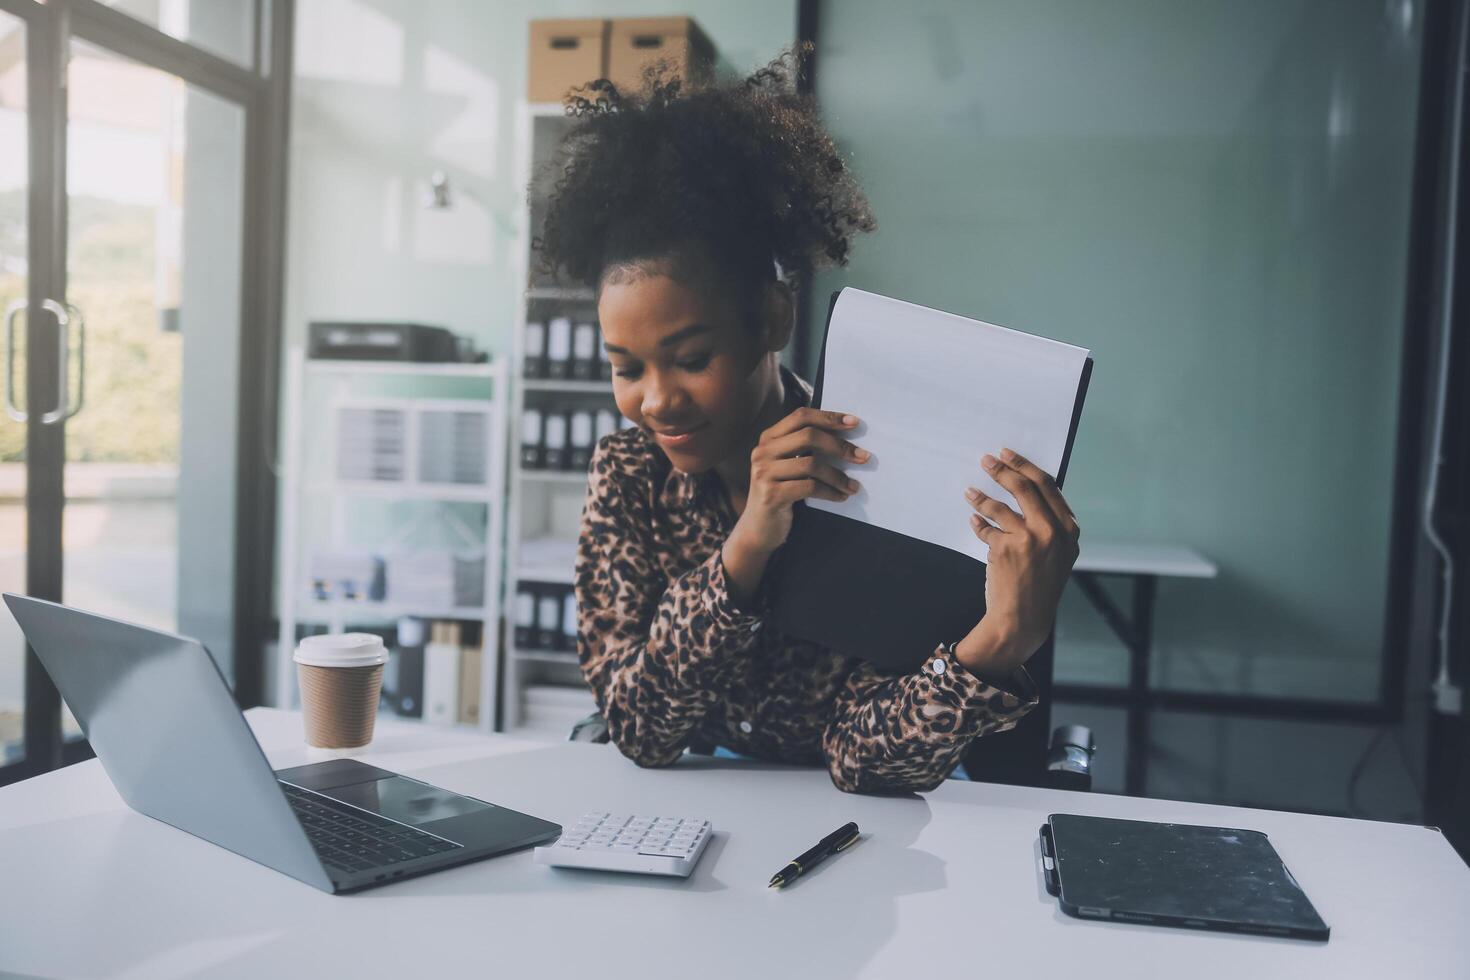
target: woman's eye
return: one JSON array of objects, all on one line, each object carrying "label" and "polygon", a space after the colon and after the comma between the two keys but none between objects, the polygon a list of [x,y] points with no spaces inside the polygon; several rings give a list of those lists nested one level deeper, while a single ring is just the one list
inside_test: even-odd
[{"label": "woman's eye", "polygon": [[636,378],[641,370],[634,368],[624,368],[615,371],[615,376],[620,378],[627,379]]},{"label": "woman's eye", "polygon": [[679,366],[683,369],[689,371],[700,371],[706,368],[709,364],[711,359],[711,355],[705,354],[679,362]]}]

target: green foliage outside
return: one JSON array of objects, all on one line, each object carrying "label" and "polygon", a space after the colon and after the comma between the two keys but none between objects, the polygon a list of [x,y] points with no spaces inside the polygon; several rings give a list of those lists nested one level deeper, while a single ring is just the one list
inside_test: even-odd
[{"label": "green foliage outside", "polygon": [[[85,403],[82,411],[67,423],[66,455],[69,462],[177,463],[178,456],[182,339],[179,334],[162,332],[155,306],[155,213],[152,208],[84,197],[69,199],[69,236],[68,301],[84,315],[86,331]],[[0,216],[18,218],[0,222],[0,256],[24,256],[23,191],[0,193]],[[0,423],[0,463],[23,460],[24,426],[5,417]],[[0,304],[7,304],[24,293],[25,277],[0,269]],[[23,395],[23,353],[17,353],[17,402]],[[78,379],[74,338],[71,386],[74,394]],[[22,332],[23,316],[17,325],[18,351],[23,352]]]}]

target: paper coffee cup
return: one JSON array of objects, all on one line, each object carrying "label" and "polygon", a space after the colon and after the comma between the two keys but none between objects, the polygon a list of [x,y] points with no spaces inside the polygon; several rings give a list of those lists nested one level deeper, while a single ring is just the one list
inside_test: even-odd
[{"label": "paper coffee cup", "polygon": [[310,746],[322,748],[353,748],[365,746],[372,740],[384,667],[388,654],[382,639],[374,634],[348,633],[311,636],[303,639],[294,653],[300,688],[306,741]]}]

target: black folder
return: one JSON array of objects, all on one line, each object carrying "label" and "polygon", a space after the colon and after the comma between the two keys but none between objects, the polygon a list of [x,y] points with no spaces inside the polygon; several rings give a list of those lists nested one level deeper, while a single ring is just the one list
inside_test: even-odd
[{"label": "black folder", "polygon": [[[780,631],[900,672],[914,669],[939,645],[963,639],[984,614],[985,563],[951,549],[864,522],[797,503],[792,528],[769,573],[770,616]],[[1081,374],[1061,464],[1055,477],[1058,487],[1063,483],[1094,361],[1089,356]],[[828,335],[839,293],[832,293],[812,403],[821,407]]]},{"label": "black folder", "polygon": [[1331,933],[1264,833],[1241,829],[1141,821],[1052,813],[1041,829],[1042,870],[1048,890],[1067,914],[1078,917],[1326,941]]}]

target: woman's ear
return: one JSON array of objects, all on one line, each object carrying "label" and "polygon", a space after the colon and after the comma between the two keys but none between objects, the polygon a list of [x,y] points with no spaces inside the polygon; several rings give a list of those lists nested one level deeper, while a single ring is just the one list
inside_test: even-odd
[{"label": "woman's ear", "polygon": [[764,322],[763,331],[766,349],[771,352],[781,352],[789,343],[795,326],[795,300],[793,291],[789,285],[783,282],[777,281],[767,285],[763,310]]}]

